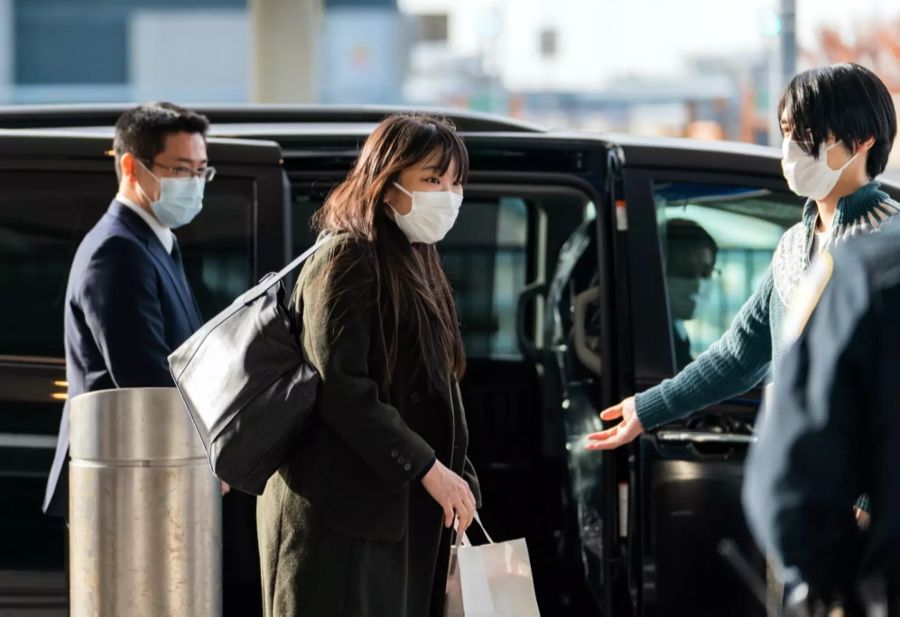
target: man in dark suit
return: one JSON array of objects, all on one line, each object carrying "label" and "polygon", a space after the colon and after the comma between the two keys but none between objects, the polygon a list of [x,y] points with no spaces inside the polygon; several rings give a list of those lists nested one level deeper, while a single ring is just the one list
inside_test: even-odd
[{"label": "man in dark suit", "polygon": [[[65,306],[65,346],[69,401],[78,394],[105,389],[131,387],[173,386],[166,357],[202,325],[201,316],[184,273],[179,247],[172,230],[188,223],[201,211],[205,184],[213,178],[215,170],[208,166],[206,146],[207,119],[201,115],[165,102],[140,106],[123,114],[117,122],[114,143],[116,172],[120,182],[118,193],[103,217],[85,237],[77,250],[69,275]],[[51,470],[43,506],[47,514],[66,517],[68,512],[68,471],[69,419],[68,404],[64,408],[55,458]]]}]

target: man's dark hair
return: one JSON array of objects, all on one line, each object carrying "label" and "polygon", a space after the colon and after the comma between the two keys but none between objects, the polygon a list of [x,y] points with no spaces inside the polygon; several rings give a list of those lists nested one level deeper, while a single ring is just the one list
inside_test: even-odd
[{"label": "man's dark hair", "polygon": [[666,236],[668,247],[668,259],[670,263],[688,251],[699,248],[709,248],[712,253],[714,260],[718,252],[718,246],[715,240],[704,228],[694,221],[687,219],[676,218],[666,221]]},{"label": "man's dark hair", "polygon": [[786,114],[791,133],[806,153],[818,157],[819,147],[831,134],[851,151],[856,152],[859,143],[874,137],[875,141],[868,155],[866,172],[871,179],[884,171],[897,131],[897,119],[893,100],[885,84],[871,71],[857,64],[847,63],[812,69],[796,75],[781,95],[778,107],[779,120]]},{"label": "man's dark hair", "polygon": [[166,137],[178,132],[199,133],[205,137],[209,127],[209,120],[203,115],[167,102],[158,102],[145,104],[125,112],[117,120],[113,146],[115,152],[117,174],[120,174],[120,163],[122,155],[129,153],[144,162],[152,162],[158,154],[164,150]]}]

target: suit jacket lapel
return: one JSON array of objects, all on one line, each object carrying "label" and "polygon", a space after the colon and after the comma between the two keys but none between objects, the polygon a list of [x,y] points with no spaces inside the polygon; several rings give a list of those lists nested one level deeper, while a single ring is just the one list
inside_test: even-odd
[{"label": "suit jacket lapel", "polygon": [[184,277],[182,272],[179,272],[173,259],[165,250],[161,243],[157,241],[149,244],[149,249],[151,254],[167,273],[176,290],[178,296],[181,301],[192,327],[195,331],[200,325],[196,307],[193,297],[187,286],[186,277]]},{"label": "suit jacket lapel", "polygon": [[182,304],[191,326],[195,331],[201,325],[195,302],[184,277],[176,269],[175,263],[171,255],[167,253],[153,230],[136,214],[127,207],[114,200],[107,213],[122,221],[135,235],[141,238],[152,256],[167,274]]},{"label": "suit jacket lapel", "polygon": [[[182,288],[190,300],[193,310],[190,314],[192,318],[192,329],[196,331],[203,325],[203,321],[198,303],[191,287],[187,279],[186,272],[184,269],[183,255],[180,250],[180,246],[176,238],[174,242],[173,249],[170,259],[173,265],[173,270],[182,284]],[[176,260],[176,250],[178,254],[178,258]]]}]

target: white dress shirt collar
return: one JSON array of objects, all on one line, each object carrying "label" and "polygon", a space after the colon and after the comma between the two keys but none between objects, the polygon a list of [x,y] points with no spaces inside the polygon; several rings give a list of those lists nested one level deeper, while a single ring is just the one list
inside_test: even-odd
[{"label": "white dress shirt collar", "polygon": [[151,229],[158,238],[167,253],[171,254],[174,244],[174,235],[170,228],[163,225],[152,215],[121,193],[118,193],[115,199],[137,214],[149,225]]}]

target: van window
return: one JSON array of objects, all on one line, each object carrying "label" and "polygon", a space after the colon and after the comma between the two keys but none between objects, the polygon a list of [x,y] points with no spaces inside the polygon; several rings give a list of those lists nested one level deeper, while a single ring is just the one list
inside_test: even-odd
[{"label": "van window", "polygon": [[0,355],[17,356],[63,357],[63,307],[70,264],[80,240],[106,209],[115,189],[114,177],[99,174],[54,172],[52,178],[45,172],[18,171],[0,173],[0,226],[0,323],[16,326],[0,328]]},{"label": "van window", "polygon": [[467,197],[454,227],[439,246],[447,274],[454,291],[467,356],[473,358],[516,359],[521,357],[516,336],[516,306],[519,294],[526,283],[527,269],[528,207],[525,201],[517,197],[506,197],[483,199]]},{"label": "van window", "polygon": [[707,348],[725,332],[736,314],[756,288],[767,269],[781,235],[800,220],[801,209],[797,196],[758,187],[694,183],[660,182],[653,185],[663,256],[676,365],[679,370]]},{"label": "van window", "polygon": [[209,319],[225,308],[238,296],[255,283],[253,185],[249,181],[218,177],[207,186],[202,213],[190,224],[176,231],[182,251],[185,271],[204,319]]},{"label": "van window", "polygon": [[[63,329],[63,308],[70,266],[79,243],[105,212],[115,193],[115,178],[112,173],[54,172],[51,179],[46,172],[17,171],[0,173],[0,247],[0,323],[17,325],[0,329],[0,355],[60,358],[64,356]],[[184,256],[185,268],[204,317],[208,318],[225,307],[253,281],[252,239],[253,223],[252,183],[242,180],[217,178],[208,187],[203,213],[190,225],[177,232]]]}]

